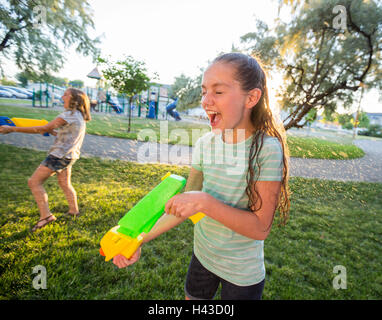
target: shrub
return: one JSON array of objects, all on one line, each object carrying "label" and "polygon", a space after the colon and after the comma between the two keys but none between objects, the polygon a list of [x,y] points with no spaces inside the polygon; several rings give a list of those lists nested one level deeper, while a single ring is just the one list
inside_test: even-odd
[{"label": "shrub", "polygon": [[378,137],[382,138],[382,126],[377,124],[372,124],[374,125],[370,125],[368,129],[366,131],[358,132],[359,135],[369,136],[374,137]]}]

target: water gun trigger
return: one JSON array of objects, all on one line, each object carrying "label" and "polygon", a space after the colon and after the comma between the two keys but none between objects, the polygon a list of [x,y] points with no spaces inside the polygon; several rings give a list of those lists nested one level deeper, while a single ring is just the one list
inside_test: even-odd
[{"label": "water gun trigger", "polygon": [[189,218],[193,223],[194,224],[198,223],[199,221],[205,217],[205,214],[201,212],[199,212],[195,214],[194,215],[189,217]]}]

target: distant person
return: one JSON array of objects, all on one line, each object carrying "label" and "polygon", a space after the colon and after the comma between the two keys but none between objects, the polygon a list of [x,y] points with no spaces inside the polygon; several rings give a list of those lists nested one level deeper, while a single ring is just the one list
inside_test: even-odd
[{"label": "distant person", "polygon": [[58,183],[65,195],[68,202],[69,208],[68,215],[73,216],[77,216],[80,214],[77,202],[77,194],[71,183],[71,178],[72,166],[80,156],[80,152],[85,134],[86,128],[86,122],[91,120],[90,109],[90,103],[86,94],[80,90],[73,88],[69,88],[64,93],[63,98],[65,111],[59,115],[53,120],[44,126],[26,127],[22,127],[0,126],[0,133],[6,134],[12,132],[17,132],[38,134],[50,133],[57,137],[49,151],[48,155],[35,171],[28,181],[28,185],[31,190],[40,211],[40,219],[32,229],[33,232],[44,227],[50,223],[57,219],[50,211],[48,201],[48,196],[42,184],[52,175],[57,174]]}]

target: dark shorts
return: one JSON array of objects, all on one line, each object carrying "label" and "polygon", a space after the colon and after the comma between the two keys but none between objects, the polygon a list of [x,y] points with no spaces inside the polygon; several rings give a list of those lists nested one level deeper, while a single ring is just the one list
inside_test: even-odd
[{"label": "dark shorts", "polygon": [[231,283],[221,278],[204,268],[193,253],[187,274],[185,286],[185,294],[189,299],[194,300],[213,299],[217,291],[219,285],[221,282],[221,300],[261,300],[265,279],[257,284],[246,286],[239,286]]},{"label": "dark shorts", "polygon": [[45,160],[41,162],[41,165],[45,166],[52,170],[52,171],[59,172],[71,166],[75,163],[76,159],[58,158],[52,155],[48,155],[45,159]]}]

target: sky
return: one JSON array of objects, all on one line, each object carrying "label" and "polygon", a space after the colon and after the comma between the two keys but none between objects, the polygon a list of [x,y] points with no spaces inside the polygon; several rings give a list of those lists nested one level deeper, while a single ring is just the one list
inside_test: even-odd
[{"label": "sky", "polygon": [[[221,52],[230,52],[232,45],[241,46],[240,37],[247,33],[255,30],[255,19],[259,18],[271,25],[278,13],[278,1],[249,0],[102,0],[88,0],[93,10],[95,29],[90,32],[91,37],[101,36],[101,52],[104,57],[109,56],[115,61],[122,58],[126,55],[131,55],[136,59],[145,62],[148,70],[159,75],[158,82],[165,84],[172,84],[175,78],[181,74],[193,77],[200,73],[200,68],[203,68]],[[94,86],[96,81],[85,77],[95,66],[91,58],[81,57],[72,49],[67,52],[67,60],[64,67],[57,76],[65,77],[71,80],[78,79],[84,80],[86,85]],[[374,91],[365,96],[363,105],[366,112],[382,112],[382,102],[378,102],[378,92]],[[273,75],[273,79],[270,83],[270,96],[273,101],[272,88],[278,87],[280,79],[277,75]],[[14,64],[10,63],[5,68],[9,75],[18,72]]]}]

